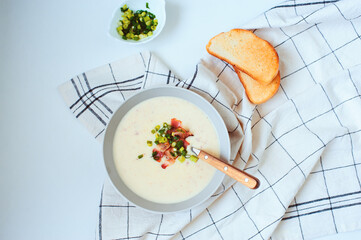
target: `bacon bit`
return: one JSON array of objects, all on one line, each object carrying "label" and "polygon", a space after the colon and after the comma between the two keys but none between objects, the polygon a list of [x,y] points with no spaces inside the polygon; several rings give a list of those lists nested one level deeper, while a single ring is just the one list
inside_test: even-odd
[{"label": "bacon bit", "polygon": [[171,149],[170,148],[166,150],[164,154],[168,161],[170,162],[174,161],[173,162],[176,160],[177,156],[175,157],[174,158],[171,154]]},{"label": "bacon bit", "polygon": [[165,160],[163,165],[162,164],[162,168],[165,169],[165,167],[164,168],[163,166],[164,164],[164,166],[168,167],[166,166],[169,166],[175,163],[177,156],[175,157],[174,158],[171,154],[171,150],[170,148],[164,153],[165,157]]},{"label": "bacon bit", "polygon": [[167,164],[163,164],[160,166],[164,169],[167,169],[165,168],[169,166]]},{"label": "bacon bit", "polygon": [[188,137],[189,136],[193,136],[193,134],[183,128],[180,127],[172,131],[173,136],[178,136],[180,139],[184,139]]},{"label": "bacon bit", "polygon": [[155,149],[160,152],[165,152],[170,146],[171,145],[167,142],[165,143],[159,143],[158,146],[157,144]]},{"label": "bacon bit", "polygon": [[165,169],[165,167],[163,167],[164,164],[166,167],[174,164],[177,158],[177,156],[175,156],[175,157],[171,155],[171,148],[170,148],[166,150],[164,154],[165,157],[165,161],[163,165],[162,166],[163,169]]},{"label": "bacon bit", "polygon": [[153,153],[152,155],[154,160],[157,160],[155,161],[160,162],[163,156],[164,156],[164,152],[158,151],[157,150],[155,147],[152,152]]},{"label": "bacon bit", "polygon": [[175,118],[172,118],[171,121],[171,125],[173,128],[177,128],[181,127],[182,123],[183,122]]},{"label": "bacon bit", "polygon": [[[185,148],[189,147],[187,146],[191,144],[185,140],[183,140],[184,149]],[[189,135],[192,136],[194,135]]]}]

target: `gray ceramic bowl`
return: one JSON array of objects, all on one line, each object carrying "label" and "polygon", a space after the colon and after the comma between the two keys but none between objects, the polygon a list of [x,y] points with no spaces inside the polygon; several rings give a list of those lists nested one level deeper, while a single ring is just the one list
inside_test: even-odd
[{"label": "gray ceramic bowl", "polygon": [[158,87],[141,91],[133,96],[123,103],[113,115],[106,129],[103,147],[103,153],[105,166],[112,183],[117,191],[126,199],[136,205],[148,211],[160,213],[167,213],[180,211],[189,209],[207,200],[217,189],[221,183],[224,177],[223,173],[217,170],[211,182],[197,195],[187,200],[181,202],[169,204],[156,203],[145,199],[137,195],[126,186],[117,172],[113,156],[113,143],[115,132],[119,123],[129,110],[139,103],[154,97],[165,96],[177,97],[188,101],[194,104],[204,111],[212,122],[216,129],[220,144],[220,158],[228,161],[230,157],[230,142],[227,129],[222,118],[212,105],[199,95],[188,90],[175,87]]}]

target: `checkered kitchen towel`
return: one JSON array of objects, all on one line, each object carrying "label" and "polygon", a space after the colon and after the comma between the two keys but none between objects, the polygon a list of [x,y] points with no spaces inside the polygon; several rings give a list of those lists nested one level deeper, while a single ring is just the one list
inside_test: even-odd
[{"label": "checkered kitchen towel", "polygon": [[258,177],[261,182],[260,188],[252,191],[227,177],[214,195],[202,205],[185,212],[164,215],[145,212],[120,197],[106,180],[101,197],[97,238],[102,239],[270,239],[307,239],[323,235],[361,229],[361,55],[361,5],[358,0],[326,1],[319,2],[313,1],[297,0],[286,2],[271,9],[255,20],[246,27],[275,46],[280,58],[281,85],[277,94],[268,102],[258,106],[250,103],[245,95],[244,90],[231,66],[209,55],[197,65],[193,76],[185,81],[179,79],[151,53],[144,52],[79,75],[59,87],[60,93],[78,120],[86,126],[94,137],[101,141],[108,121],[112,114],[122,102],[139,90],[152,86],[169,84],[195,91],[207,99],[221,114],[225,120],[232,143],[232,164]]}]

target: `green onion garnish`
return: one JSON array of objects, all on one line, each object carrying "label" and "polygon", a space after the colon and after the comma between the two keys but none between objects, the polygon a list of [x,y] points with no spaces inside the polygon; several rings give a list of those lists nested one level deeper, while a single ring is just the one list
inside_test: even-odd
[{"label": "green onion garnish", "polygon": [[152,146],[153,144],[151,143],[153,142],[148,140],[147,143],[148,146]]},{"label": "green onion garnish", "polygon": [[185,157],[183,156],[179,157],[178,159],[182,164],[185,160]]},{"label": "green onion garnish", "polygon": [[183,147],[183,141],[181,140],[176,143],[176,148],[179,149],[182,147]]},{"label": "green onion garnish", "polygon": [[198,161],[198,157],[194,155],[191,155],[190,158],[191,161],[196,162]]},{"label": "green onion garnish", "polygon": [[143,158],[144,154],[140,154],[142,155],[138,155],[138,159],[139,159]]},{"label": "green onion garnish", "polygon": [[128,10],[128,9],[127,5],[122,5],[124,6],[120,8],[121,12],[124,12]]},{"label": "green onion garnish", "polygon": [[157,151],[153,151],[152,154],[153,159],[155,160],[159,160],[159,157],[157,156],[158,152]]}]

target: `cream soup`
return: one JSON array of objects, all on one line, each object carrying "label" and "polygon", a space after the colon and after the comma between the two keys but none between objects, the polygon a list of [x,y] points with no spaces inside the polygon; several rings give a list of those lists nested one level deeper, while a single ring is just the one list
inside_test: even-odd
[{"label": "cream soup", "polygon": [[[150,133],[155,126],[165,122],[170,123],[172,118],[176,118],[182,121],[182,126],[195,135],[186,139],[190,144],[188,149],[192,146],[206,151],[219,158],[220,150],[220,146],[216,130],[210,120],[204,112],[193,104],[185,100],[174,97],[155,97],[138,104],[134,107],[124,116],[116,130],[113,147],[114,159],[117,170],[124,183],[135,193],[141,197],[148,200],[159,203],[174,203],[184,201],[194,196],[203,190],[211,180],[216,170],[211,166],[201,160],[194,162],[187,159],[182,163],[176,159],[175,164],[168,166],[165,170],[160,166],[161,164],[153,159],[152,154],[152,150],[156,145],[148,146],[146,141],[154,141],[154,134]],[[137,159],[140,154],[143,154],[143,158]]]}]

